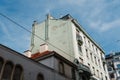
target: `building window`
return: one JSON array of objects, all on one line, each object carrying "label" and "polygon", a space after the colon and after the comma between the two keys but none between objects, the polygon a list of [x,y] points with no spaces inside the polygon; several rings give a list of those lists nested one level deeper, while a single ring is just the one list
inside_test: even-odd
[{"label": "building window", "polygon": [[117,64],[117,68],[119,68],[120,70],[120,64]]},{"label": "building window", "polygon": [[83,43],[82,37],[78,34],[76,34],[76,38],[79,45],[81,46]]},{"label": "building window", "polygon": [[94,45],[92,44],[93,52],[94,50]]},{"label": "building window", "polygon": [[97,60],[95,56],[94,55],[94,59],[96,66],[97,64]]},{"label": "building window", "polygon": [[11,75],[13,68],[13,64],[11,62],[7,62],[5,65],[3,73],[2,78],[1,80],[11,80]]},{"label": "building window", "polygon": [[76,80],[75,69],[73,68],[71,69],[72,75],[72,80]]},{"label": "building window", "polygon": [[106,75],[105,78],[107,80],[108,80]]},{"label": "building window", "polygon": [[117,61],[119,61],[119,57],[118,57],[114,59]]},{"label": "building window", "polygon": [[76,33],[76,37],[78,45],[78,49],[81,54],[82,52],[82,47],[81,47],[83,43],[82,38],[79,34],[80,33]]},{"label": "building window", "polygon": [[90,53],[91,58],[91,62],[92,60],[93,62],[92,53]]},{"label": "building window", "polygon": [[86,37],[84,35],[84,42],[86,45]]},{"label": "building window", "polygon": [[109,66],[108,71],[112,71],[112,68],[110,67]]},{"label": "building window", "polygon": [[37,80],[44,80],[44,77],[40,72],[37,77]]},{"label": "building window", "polygon": [[99,78],[99,71],[97,69],[97,75]]},{"label": "building window", "polygon": [[81,63],[83,63],[83,59],[79,57]]},{"label": "building window", "polygon": [[98,59],[99,67],[101,67],[100,59]]},{"label": "building window", "polygon": [[115,77],[113,72],[112,74],[111,72],[110,77],[110,78],[114,78]]},{"label": "building window", "polygon": [[88,62],[88,66],[91,70],[90,64]]},{"label": "building window", "polygon": [[98,53],[98,49],[96,47],[96,55]]},{"label": "building window", "polygon": [[17,65],[16,67],[15,65],[14,75],[13,76],[13,80],[22,80],[22,74],[23,70],[21,66]]},{"label": "building window", "polygon": [[88,41],[88,45],[90,49],[90,41]]},{"label": "building window", "polygon": [[62,74],[64,74],[64,66],[63,62],[59,62],[59,72]]},{"label": "building window", "polygon": [[81,54],[82,52],[82,48],[78,43],[78,49],[80,52]]},{"label": "building window", "polygon": [[118,72],[120,76],[120,71],[118,71]]},{"label": "building window", "polygon": [[0,74],[2,69],[3,63],[4,63],[2,58],[0,58]]},{"label": "building window", "polygon": [[103,80],[103,74],[101,72],[101,80]]},{"label": "building window", "polygon": [[93,75],[95,75],[95,68],[93,67],[92,66],[93,70]]},{"label": "building window", "polygon": [[112,64],[112,62],[108,62],[108,65],[111,66]]},{"label": "building window", "polygon": [[89,58],[88,54],[88,50],[86,48],[86,54],[87,58]]},{"label": "building window", "polygon": [[79,74],[80,75],[82,76],[78,79],[81,80],[88,80],[85,74],[81,74],[83,75]]}]

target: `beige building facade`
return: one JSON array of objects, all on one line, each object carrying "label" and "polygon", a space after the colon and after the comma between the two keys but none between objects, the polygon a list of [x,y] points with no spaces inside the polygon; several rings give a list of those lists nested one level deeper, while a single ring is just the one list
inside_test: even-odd
[{"label": "beige building facade", "polygon": [[77,59],[79,62],[89,67],[92,72],[93,76],[92,77],[97,80],[109,80],[109,78],[106,64],[105,59],[105,54],[102,48],[93,40],[81,26],[73,17],[68,14],[68,15],[63,16],[62,18],[56,19],[48,15],[46,20],[41,23],[34,22],[33,24],[32,33],[31,41],[31,45],[30,49],[32,53],[35,53],[39,51],[40,45],[45,44],[49,45],[48,46],[48,50],[55,51],[59,53],[59,54],[63,56],[67,59],[72,62]]}]

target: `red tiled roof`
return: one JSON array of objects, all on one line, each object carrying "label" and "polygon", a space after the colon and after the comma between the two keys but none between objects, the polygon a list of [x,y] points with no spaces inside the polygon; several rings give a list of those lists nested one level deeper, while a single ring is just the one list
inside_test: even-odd
[{"label": "red tiled roof", "polygon": [[39,52],[38,52],[34,54],[31,55],[31,58],[34,59],[47,55],[51,53],[51,51],[46,51],[41,53]]}]

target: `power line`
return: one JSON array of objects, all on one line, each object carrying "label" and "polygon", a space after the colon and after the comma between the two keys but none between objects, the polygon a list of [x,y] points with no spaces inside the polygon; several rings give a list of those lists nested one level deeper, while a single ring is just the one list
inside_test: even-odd
[{"label": "power line", "polygon": [[47,42],[42,38],[29,30],[23,26],[13,20],[7,16],[1,13],[0,14],[0,15],[7,19],[21,28],[35,36],[40,39],[44,41],[52,46],[57,49],[61,51],[69,56],[73,57],[74,59],[75,57],[72,56],[67,53],[61,49],[55,46],[49,42]]}]

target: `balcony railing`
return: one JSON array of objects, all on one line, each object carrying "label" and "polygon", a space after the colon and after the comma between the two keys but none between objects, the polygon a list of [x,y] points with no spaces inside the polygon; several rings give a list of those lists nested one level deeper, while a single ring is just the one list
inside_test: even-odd
[{"label": "balcony railing", "polygon": [[90,75],[92,75],[90,70],[88,66],[81,64],[83,63],[78,63],[80,62],[76,59],[74,61],[76,65],[79,72],[82,73],[80,72],[85,72],[89,74]]}]

